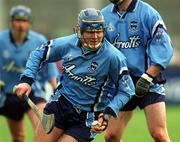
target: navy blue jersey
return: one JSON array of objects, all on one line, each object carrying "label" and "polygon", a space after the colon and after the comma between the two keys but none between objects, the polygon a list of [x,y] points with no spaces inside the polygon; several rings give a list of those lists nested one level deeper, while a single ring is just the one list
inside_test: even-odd
[{"label": "navy blue jersey", "polygon": [[[3,80],[5,83],[5,87],[4,89],[5,93],[12,93],[12,92],[14,85],[18,84],[20,76],[20,74],[24,71],[27,60],[32,50],[35,50],[35,47],[40,46],[41,44],[46,42],[46,38],[40,34],[37,33],[33,31],[29,31],[27,38],[24,42],[20,44],[16,44],[13,40],[11,35],[10,30],[7,30],[0,32],[0,80]],[[40,88],[36,86],[33,87],[34,91],[38,90],[43,87],[46,80],[50,79],[53,76],[57,76],[57,69],[54,65],[50,65],[46,67],[44,67],[44,71],[38,74],[37,79],[39,81],[38,84],[40,84]]]},{"label": "navy blue jersey", "polygon": [[139,77],[144,73],[149,65],[159,65],[165,69],[168,65],[172,56],[173,52],[171,41],[167,33],[165,25],[160,15],[156,10],[146,3],[139,0],[133,0],[129,7],[128,7],[127,11],[121,13],[117,11],[115,5],[111,4],[102,9],[102,13],[104,16],[107,28],[106,36],[108,40],[126,56],[129,70],[130,70],[130,74],[134,76]]},{"label": "navy blue jersey", "polygon": [[55,39],[50,41],[45,45],[43,45],[36,50],[32,52],[29,59],[27,63],[26,69],[22,76],[25,76],[34,79],[38,71],[45,63],[50,62],[55,62],[63,59],[63,66],[62,73],[60,79],[61,84],[56,91],[55,95],[61,94],[79,109],[87,111],[102,111],[106,105],[110,106],[115,113],[117,114],[124,104],[135,94],[134,90],[134,86],[132,81],[128,73],[126,62],[126,58],[111,44],[105,39],[101,47],[98,51],[85,52],[81,47],[79,43],[76,35],[71,35],[69,36]]}]

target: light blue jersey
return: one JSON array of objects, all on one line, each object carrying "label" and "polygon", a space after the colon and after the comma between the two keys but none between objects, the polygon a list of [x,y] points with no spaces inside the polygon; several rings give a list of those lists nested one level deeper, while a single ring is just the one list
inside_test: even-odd
[{"label": "light blue jersey", "polygon": [[[132,76],[139,77],[143,74],[150,65],[159,65],[165,69],[168,65],[172,56],[173,52],[173,48],[172,47],[170,38],[168,34],[164,23],[161,17],[157,11],[149,5],[145,3],[140,0],[133,0],[129,7],[128,7],[127,11],[121,13],[117,11],[115,6],[112,4],[110,4],[101,10],[104,16],[107,30],[106,34],[106,38],[118,49],[124,54],[127,59],[127,62],[130,73]],[[161,85],[155,84],[157,85],[151,86],[150,91],[156,92],[164,95],[164,89]]]},{"label": "light blue jersey", "polygon": [[[20,74],[24,71],[27,60],[32,50],[35,50],[35,47],[40,46],[41,44],[46,42],[46,38],[43,36],[33,31],[29,31],[27,38],[24,42],[20,44],[16,44],[13,40],[12,36],[9,30],[7,30],[0,32],[0,80],[3,80],[5,83],[5,87],[4,89],[5,93],[12,93],[13,87],[18,84],[20,76]],[[38,82],[36,83],[40,85],[41,86],[32,85],[34,86],[33,88],[35,92],[38,91],[42,90],[44,86],[45,81],[46,81],[52,77],[57,76],[58,74],[56,66],[52,64],[49,65],[45,67],[44,66],[44,71],[40,72],[37,77]],[[43,94],[39,94],[40,96]]]},{"label": "light blue jersey", "polygon": [[[128,73],[126,62],[126,58],[113,46],[112,46],[105,38],[101,48],[97,50],[99,51],[85,52],[80,46],[76,35],[70,35],[70,36],[59,38],[52,40],[45,45],[43,45],[39,48],[31,53],[31,55],[27,63],[26,69],[22,76],[22,82],[31,82],[36,77],[36,73],[43,64],[47,62],[55,62],[63,59],[63,68],[62,73],[60,79],[61,84],[56,91],[55,93],[59,98],[59,94],[63,95],[67,99],[74,105],[78,108],[82,110],[89,111],[102,111],[108,105],[117,114],[127,101],[135,94],[134,90],[134,86],[132,81]],[[114,89],[116,85],[116,90]]]},{"label": "light blue jersey", "polygon": [[113,4],[110,4],[102,10],[105,19],[107,30],[106,36],[109,41],[122,52],[126,56],[128,63],[128,68],[130,69],[130,73],[135,76],[141,76],[145,71],[148,65],[154,64],[159,65],[166,69],[172,56],[173,49],[172,48],[171,41],[166,31],[166,28],[163,21],[158,12],[149,5],[139,0],[133,0],[133,1],[127,11],[123,13],[118,13],[115,8]]}]

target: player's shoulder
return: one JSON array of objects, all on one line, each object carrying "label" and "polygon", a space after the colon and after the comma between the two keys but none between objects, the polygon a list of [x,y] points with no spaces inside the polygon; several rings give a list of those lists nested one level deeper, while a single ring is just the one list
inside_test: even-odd
[{"label": "player's shoulder", "polygon": [[74,44],[77,40],[77,36],[74,34],[66,36],[56,38],[51,40],[54,46],[55,45],[63,45],[61,46],[69,44]]},{"label": "player's shoulder", "polygon": [[66,36],[58,37],[52,40],[61,41],[67,41],[72,40],[76,37],[75,34],[70,35]]},{"label": "player's shoulder", "polygon": [[148,13],[150,15],[154,15],[158,14],[159,16],[159,13],[153,6],[146,2],[140,0],[140,2],[139,0],[137,7],[138,5],[140,12],[141,10],[141,13],[147,14]]},{"label": "player's shoulder", "polygon": [[43,34],[36,32],[32,30],[29,30],[28,37],[35,40],[46,41],[47,40],[45,36]]},{"label": "player's shoulder", "polygon": [[102,14],[106,17],[108,15],[113,12],[114,5],[110,3],[111,4],[109,4],[103,8],[101,10]]},{"label": "player's shoulder", "polygon": [[114,5],[110,3],[111,4],[106,5],[105,7],[101,9],[101,12],[108,11],[112,11],[112,9],[114,6]]},{"label": "player's shoulder", "polygon": [[10,29],[6,29],[0,32],[0,41],[1,45],[0,46],[10,45],[11,44],[10,41],[11,43],[10,36]]},{"label": "player's shoulder", "polygon": [[6,29],[0,32],[0,39],[5,38],[8,36],[9,36],[10,32],[9,29]]}]

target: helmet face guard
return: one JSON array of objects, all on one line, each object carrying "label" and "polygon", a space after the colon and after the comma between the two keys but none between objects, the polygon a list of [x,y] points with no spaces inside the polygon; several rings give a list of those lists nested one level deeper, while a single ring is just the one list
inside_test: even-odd
[{"label": "helmet face guard", "polygon": [[[79,29],[78,37],[82,43],[86,42],[86,40],[83,35],[84,32],[90,32],[94,33],[99,32],[104,32],[105,30],[104,22],[104,18],[100,11],[93,8],[88,8],[83,10],[82,10],[79,15],[78,17],[78,21]],[[102,42],[101,40],[100,43],[96,45],[89,45],[88,43],[82,44],[86,46],[86,48],[92,49],[96,49],[96,48],[100,47],[100,46]],[[104,38],[104,35],[103,36]]]},{"label": "helmet face guard", "polygon": [[104,31],[104,28],[103,21],[96,22],[94,21],[83,21],[83,23],[81,22],[80,28],[80,32],[83,33],[85,31],[93,31],[91,32],[95,31],[93,32],[98,31]]}]

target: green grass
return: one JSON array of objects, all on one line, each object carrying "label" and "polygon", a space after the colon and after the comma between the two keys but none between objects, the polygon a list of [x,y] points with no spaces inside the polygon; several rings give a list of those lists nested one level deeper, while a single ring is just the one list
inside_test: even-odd
[{"label": "green grass", "polygon": [[[151,142],[153,141],[148,132],[148,129],[147,129],[145,117],[143,111],[141,111],[138,109],[137,109],[132,120],[130,122],[126,130],[123,140],[123,142]],[[177,106],[168,106],[167,109],[167,121],[169,134],[171,138],[172,142],[180,142],[180,104],[179,106],[175,105]],[[5,117],[0,116],[0,142],[11,142],[11,138],[9,132],[8,127],[4,118]],[[26,142],[32,142],[33,132],[32,127],[29,121],[26,116],[25,122],[26,124]],[[96,138],[93,142],[104,142],[103,134],[99,135]]]},{"label": "green grass", "polygon": [[[123,142],[153,142],[153,140],[150,135],[147,128],[146,121],[143,111],[137,109],[127,128],[124,135]],[[171,106],[167,106],[167,119],[168,131],[172,142],[180,142],[180,105],[173,105]],[[93,142],[104,142],[103,135],[99,135]]]},{"label": "green grass", "polygon": [[[12,142],[12,141],[9,129],[7,124],[6,121],[5,117],[0,116],[0,142]],[[25,128],[26,132],[25,133],[26,137],[26,141],[24,142],[32,142],[33,138],[33,133],[34,135],[33,131],[32,126],[28,118],[26,116],[25,119]]]}]

